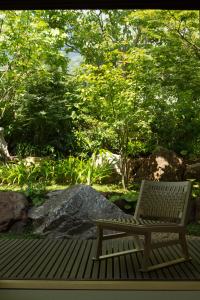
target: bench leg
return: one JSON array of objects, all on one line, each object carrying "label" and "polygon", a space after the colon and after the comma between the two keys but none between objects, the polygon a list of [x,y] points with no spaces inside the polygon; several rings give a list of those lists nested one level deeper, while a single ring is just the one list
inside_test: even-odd
[{"label": "bench leg", "polygon": [[148,271],[149,260],[151,249],[151,234],[150,232],[144,235],[144,246],[143,255],[142,266],[141,271],[145,272]]},{"label": "bench leg", "polygon": [[133,236],[135,248],[139,251],[140,250],[144,250],[143,244],[142,243],[138,235],[135,235]]},{"label": "bench leg", "polygon": [[180,232],[179,234],[179,238],[182,249],[183,255],[186,260],[189,260],[190,259],[188,249],[186,238],[185,232]]},{"label": "bench leg", "polygon": [[103,228],[101,226],[97,226],[97,239],[96,252],[96,256],[92,259],[98,260],[100,255],[102,254],[102,248],[103,232]]}]

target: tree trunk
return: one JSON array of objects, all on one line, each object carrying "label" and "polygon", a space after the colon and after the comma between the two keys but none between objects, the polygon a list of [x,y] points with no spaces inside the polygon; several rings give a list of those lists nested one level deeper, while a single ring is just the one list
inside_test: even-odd
[{"label": "tree trunk", "polygon": [[8,150],[7,144],[4,138],[4,130],[1,126],[0,128],[0,155],[3,161],[6,162],[7,160],[11,160],[11,157]]}]

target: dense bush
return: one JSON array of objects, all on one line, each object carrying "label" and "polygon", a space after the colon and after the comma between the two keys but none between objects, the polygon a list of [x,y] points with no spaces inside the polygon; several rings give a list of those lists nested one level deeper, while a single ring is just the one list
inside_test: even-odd
[{"label": "dense bush", "polygon": [[101,183],[103,179],[110,176],[112,172],[110,165],[106,164],[99,166],[95,166],[95,154],[89,159],[80,158],[76,158],[71,156],[66,159],[54,160],[44,159],[40,162],[28,164],[25,160],[22,160],[17,163],[9,163],[5,165],[1,165],[0,170],[0,183],[5,184],[16,184],[20,186],[29,185],[34,183],[53,184],[80,184],[78,183],[86,184]]},{"label": "dense bush", "polygon": [[139,194],[139,192],[135,190],[133,190],[123,194],[116,194],[109,197],[109,200],[117,205],[118,205],[118,203],[122,202],[123,206],[122,209],[124,209],[124,211],[129,213],[130,212],[134,212],[136,207],[137,202]]}]

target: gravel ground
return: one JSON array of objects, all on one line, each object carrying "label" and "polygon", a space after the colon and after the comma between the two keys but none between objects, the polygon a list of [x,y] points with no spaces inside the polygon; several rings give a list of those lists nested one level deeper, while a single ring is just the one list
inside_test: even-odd
[{"label": "gravel ground", "polygon": [[[157,242],[160,241],[164,241],[169,240],[176,239],[178,238],[178,234],[174,233],[153,233],[152,236],[152,240],[157,241]],[[186,239],[189,240],[200,240],[200,236],[188,235],[186,235]],[[131,236],[127,236],[127,237],[124,238],[126,239],[131,239]],[[141,241],[142,240],[144,239],[143,236],[140,236]]]}]

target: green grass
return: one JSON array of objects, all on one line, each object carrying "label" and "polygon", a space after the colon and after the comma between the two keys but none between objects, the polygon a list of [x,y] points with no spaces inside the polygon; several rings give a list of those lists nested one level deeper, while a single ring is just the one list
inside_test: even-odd
[{"label": "green grass", "polygon": [[45,237],[38,234],[34,234],[33,231],[33,227],[30,221],[28,221],[28,222],[22,233],[6,232],[1,232],[0,235],[0,239],[40,239],[38,238],[42,239]]},{"label": "green grass", "polygon": [[128,190],[127,189],[123,189],[121,186],[112,184],[108,185],[105,185],[95,184],[91,186],[96,190],[100,192],[107,192],[112,193],[110,192],[124,194],[128,192]]},{"label": "green grass", "polygon": [[21,191],[21,187],[15,184],[13,185],[4,184],[0,184],[0,191],[13,191],[20,192]]},{"label": "green grass", "polygon": [[9,233],[0,233],[0,239],[40,239],[44,238],[44,237],[37,234],[31,233],[20,233],[22,234],[11,233],[7,232]]},{"label": "green grass", "polygon": [[[112,184],[108,185],[105,185],[95,184],[91,186],[99,192],[112,192],[125,193],[129,191],[127,189],[123,189],[121,186]],[[0,191],[22,191],[22,189],[19,185],[15,184],[11,185],[5,184],[0,184]],[[52,184],[54,185],[49,185],[45,186],[46,190],[49,191],[64,189],[68,188],[70,186],[68,185],[64,185]],[[29,186],[25,185],[24,185],[23,189],[27,188]]]},{"label": "green grass", "polygon": [[[95,184],[91,186],[96,190],[100,192],[106,192],[113,193],[125,194],[130,191],[129,190],[125,189],[118,185],[112,185],[114,184],[106,185]],[[0,191],[12,191],[21,192],[25,191],[28,187],[27,185],[24,185],[22,189],[19,185],[2,185],[1,183],[0,187]],[[44,187],[47,192],[57,190],[63,190],[69,188],[69,185],[62,185],[54,184],[52,185],[45,185]]]}]

